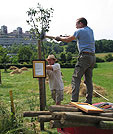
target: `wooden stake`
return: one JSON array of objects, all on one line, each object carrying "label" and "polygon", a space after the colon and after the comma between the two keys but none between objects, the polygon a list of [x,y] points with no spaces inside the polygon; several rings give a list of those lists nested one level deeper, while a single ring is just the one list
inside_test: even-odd
[{"label": "wooden stake", "polygon": [[15,111],[14,107],[13,98],[12,90],[9,91],[10,96],[11,106],[11,111],[13,114],[14,115],[15,115]]},{"label": "wooden stake", "polygon": [[108,101],[109,101],[109,100],[99,93],[95,90],[93,90],[95,93],[104,99]]}]

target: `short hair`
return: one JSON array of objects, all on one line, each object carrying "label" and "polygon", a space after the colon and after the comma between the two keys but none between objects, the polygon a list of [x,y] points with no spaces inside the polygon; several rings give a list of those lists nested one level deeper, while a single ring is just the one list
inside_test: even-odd
[{"label": "short hair", "polygon": [[78,21],[76,22],[80,23],[80,22],[85,26],[87,26],[87,20],[83,17],[80,18],[76,20]]}]

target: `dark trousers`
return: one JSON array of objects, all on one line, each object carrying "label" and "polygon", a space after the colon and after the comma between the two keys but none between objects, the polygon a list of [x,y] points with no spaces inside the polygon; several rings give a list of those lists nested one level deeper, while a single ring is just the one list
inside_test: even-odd
[{"label": "dark trousers", "polygon": [[93,88],[92,77],[92,73],[94,66],[96,62],[96,58],[94,54],[92,54],[82,53],[81,55],[80,53],[76,66],[75,64],[75,69],[73,74],[72,77],[72,97],[71,101],[78,102],[79,96],[79,90],[82,76],[84,75],[84,81],[86,85],[87,89],[86,96],[86,102],[90,104],[92,104],[92,100]]}]

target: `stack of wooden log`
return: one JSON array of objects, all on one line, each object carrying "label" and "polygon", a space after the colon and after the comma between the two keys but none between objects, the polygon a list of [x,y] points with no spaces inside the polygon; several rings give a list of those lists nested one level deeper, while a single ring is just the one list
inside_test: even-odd
[{"label": "stack of wooden log", "polygon": [[62,128],[69,127],[86,126],[94,126],[103,129],[113,129],[113,111],[109,110],[104,110],[104,112],[102,113],[86,113],[75,107],[71,105],[52,105],[49,107],[49,111],[35,111],[37,112],[32,111],[28,112],[24,112],[23,116],[26,117],[38,117],[38,121],[41,122],[50,122],[50,127],[53,128]]}]

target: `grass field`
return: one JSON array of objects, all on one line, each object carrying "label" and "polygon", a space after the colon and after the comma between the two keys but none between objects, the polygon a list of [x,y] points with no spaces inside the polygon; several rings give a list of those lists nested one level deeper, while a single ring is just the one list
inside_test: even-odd
[{"label": "grass field", "polygon": [[[39,89],[38,82],[37,78],[33,78],[32,71],[32,69],[29,69],[29,71],[25,71],[21,74],[15,74],[14,76],[10,76],[10,70],[8,70],[8,73],[4,73],[4,70],[2,70],[2,83],[0,86],[0,101],[4,103],[7,107],[9,111],[10,109],[10,102],[9,91],[11,90],[13,91],[13,95],[16,112],[22,114],[24,110],[25,111],[34,110],[39,110]],[[94,69],[93,74],[93,83],[97,84],[96,85],[104,87],[108,95],[104,96],[110,100],[108,101],[113,103],[113,62],[105,62],[103,63],[99,63],[97,64],[97,68]],[[71,80],[73,72],[74,69],[70,68],[66,68],[62,69],[64,84],[66,86],[70,84],[71,84]],[[47,105],[46,109],[48,109],[49,106],[54,104],[53,99],[52,101],[51,96],[48,84],[46,84],[46,100]],[[62,104],[67,104],[69,103],[71,98],[71,94],[64,94],[64,102],[63,100]],[[48,133],[49,134],[54,133],[52,134],[57,134],[57,133],[56,129],[51,130],[49,127],[49,124],[46,124],[46,128],[48,131],[44,132],[40,132],[46,134]],[[107,101],[102,98],[93,97],[93,103],[100,102],[105,102]],[[29,122],[30,124],[31,119],[27,118],[25,118],[25,122]],[[80,100],[83,100],[84,98],[85,97],[80,97]]]}]

